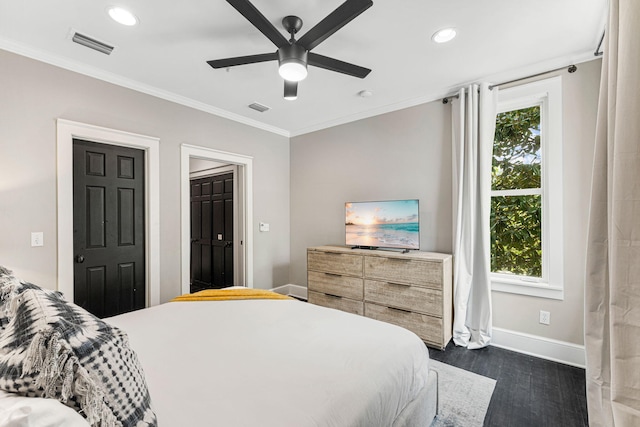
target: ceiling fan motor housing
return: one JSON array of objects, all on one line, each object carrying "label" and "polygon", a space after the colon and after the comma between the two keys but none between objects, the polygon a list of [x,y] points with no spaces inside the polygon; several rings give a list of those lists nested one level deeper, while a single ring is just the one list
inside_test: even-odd
[{"label": "ceiling fan motor housing", "polygon": [[293,45],[284,46],[278,49],[278,60],[280,65],[284,62],[296,62],[306,66],[307,62],[307,50],[300,46],[296,44],[291,44]]},{"label": "ceiling fan motor housing", "polygon": [[[300,81],[306,77],[307,59],[307,50],[301,46],[294,44],[279,47],[278,52],[278,56],[279,68],[281,76],[287,80],[292,81]],[[284,70],[291,67],[293,73],[289,74]]]}]

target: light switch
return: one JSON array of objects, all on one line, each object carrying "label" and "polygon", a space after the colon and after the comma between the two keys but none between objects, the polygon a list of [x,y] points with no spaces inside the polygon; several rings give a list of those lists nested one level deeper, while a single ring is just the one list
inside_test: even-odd
[{"label": "light switch", "polygon": [[260,222],[259,225],[259,231],[264,232],[268,232],[270,230],[269,225],[270,224],[266,223]]},{"label": "light switch", "polygon": [[43,246],[43,232],[32,232],[31,235],[31,246],[34,247],[39,247]]}]

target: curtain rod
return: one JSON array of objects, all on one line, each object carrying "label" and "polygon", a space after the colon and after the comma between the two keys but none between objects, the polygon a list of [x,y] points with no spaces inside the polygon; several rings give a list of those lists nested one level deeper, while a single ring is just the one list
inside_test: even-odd
[{"label": "curtain rod", "polygon": [[573,65],[566,67],[562,67],[547,71],[528,76],[496,84],[489,86],[490,91],[497,87],[513,83],[532,78],[541,76],[559,71],[563,70],[566,68],[569,73],[573,73],[577,70],[577,66]]},{"label": "curtain rod", "polygon": [[[572,65],[555,69],[516,79],[488,86],[490,90],[492,90],[497,87],[525,80],[532,78],[541,76],[563,70],[566,68],[569,73],[573,73],[578,70],[576,65]],[[458,94],[453,95],[442,98],[442,103],[445,104],[449,103],[450,99],[459,98]]]}]

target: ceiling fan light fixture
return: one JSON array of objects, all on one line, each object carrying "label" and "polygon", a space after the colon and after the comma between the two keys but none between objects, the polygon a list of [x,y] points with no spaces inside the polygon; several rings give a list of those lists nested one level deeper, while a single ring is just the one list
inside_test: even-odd
[{"label": "ceiling fan light fixture", "polygon": [[287,81],[298,82],[305,79],[307,76],[307,51],[300,46],[294,44],[292,45],[284,46],[278,50],[279,72],[280,76]]},{"label": "ceiling fan light fixture", "polygon": [[434,42],[439,43],[445,43],[450,41],[454,39],[455,38],[457,33],[455,28],[445,28],[440,30],[433,34],[432,39]]},{"label": "ceiling fan light fixture", "polygon": [[115,21],[123,25],[128,26],[133,26],[137,24],[138,20],[136,16],[132,13],[127,10],[120,7],[114,7],[110,7],[107,11],[110,17]]},{"label": "ceiling fan light fixture", "polygon": [[289,81],[298,82],[304,80],[307,76],[308,73],[305,65],[297,62],[290,61],[280,64],[279,71],[280,76],[284,79]]}]

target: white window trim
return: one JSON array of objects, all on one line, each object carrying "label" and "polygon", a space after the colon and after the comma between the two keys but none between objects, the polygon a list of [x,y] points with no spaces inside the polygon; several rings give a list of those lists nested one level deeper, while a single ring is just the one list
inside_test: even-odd
[{"label": "white window trim", "polygon": [[495,273],[490,274],[493,291],[512,293],[560,300],[564,300],[563,235],[562,136],[562,83],[561,76],[551,78],[502,90],[498,94],[498,113],[524,108],[535,105],[541,105],[541,120],[543,124],[541,132],[542,166],[542,227],[543,277],[541,278]]}]

